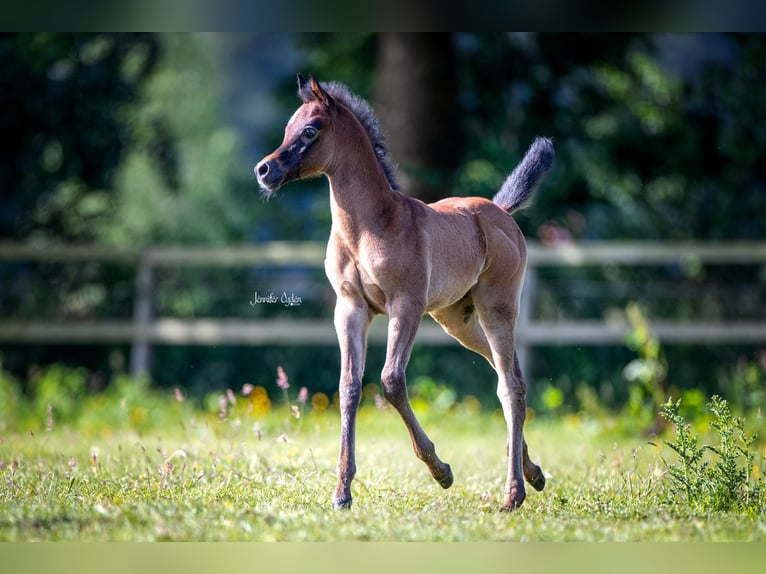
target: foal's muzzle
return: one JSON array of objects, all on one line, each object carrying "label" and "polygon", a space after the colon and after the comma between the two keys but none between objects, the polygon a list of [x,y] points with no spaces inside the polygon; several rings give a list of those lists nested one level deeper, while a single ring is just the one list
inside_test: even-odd
[{"label": "foal's muzzle", "polygon": [[283,185],[286,175],[286,173],[274,159],[264,159],[255,166],[254,171],[260,186],[265,192],[270,193],[276,192]]}]

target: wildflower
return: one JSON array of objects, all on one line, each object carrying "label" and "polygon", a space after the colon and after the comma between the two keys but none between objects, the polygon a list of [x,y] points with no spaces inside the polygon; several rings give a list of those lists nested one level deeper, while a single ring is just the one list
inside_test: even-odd
[{"label": "wildflower", "polygon": [[184,400],[184,396],[180,388],[176,387],[175,386],[174,391],[175,399],[179,402],[183,402]]},{"label": "wildflower", "polygon": [[278,387],[284,390],[288,389],[290,385],[289,384],[288,378],[282,366],[277,366],[277,378],[276,383]]},{"label": "wildflower", "polygon": [[374,399],[375,407],[380,410],[384,409],[386,407],[386,403],[384,399],[378,394],[375,394]]},{"label": "wildflower", "polygon": [[253,391],[255,387],[251,384],[244,384],[241,391],[242,396],[247,397],[249,397]]},{"label": "wildflower", "polygon": [[300,390],[298,394],[297,401],[302,404],[306,404],[308,397],[308,391],[307,389],[304,385]]},{"label": "wildflower", "polygon": [[288,435],[287,437],[286,433],[282,433],[277,438],[277,442],[289,442]]},{"label": "wildflower", "polygon": [[296,405],[291,405],[291,412],[293,416],[297,419],[299,419],[301,415],[300,411],[300,407]]},{"label": "wildflower", "polygon": [[226,394],[228,401],[232,406],[236,404],[236,398],[234,393],[231,389],[227,389]]},{"label": "wildflower", "polygon": [[277,366],[277,378],[276,383],[278,387],[282,389],[284,401],[284,403],[287,409],[290,410],[288,394],[289,384],[288,378],[282,366]]}]

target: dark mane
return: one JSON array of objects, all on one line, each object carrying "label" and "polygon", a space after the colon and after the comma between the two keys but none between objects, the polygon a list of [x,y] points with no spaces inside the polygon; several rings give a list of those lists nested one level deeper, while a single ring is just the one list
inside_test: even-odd
[{"label": "dark mane", "polygon": [[392,189],[400,192],[400,188],[395,176],[396,168],[391,159],[380,126],[380,122],[369,104],[363,99],[353,93],[343,84],[336,82],[321,83],[322,88],[333,98],[348,108],[357,118],[365,129],[371,141],[376,156]]}]

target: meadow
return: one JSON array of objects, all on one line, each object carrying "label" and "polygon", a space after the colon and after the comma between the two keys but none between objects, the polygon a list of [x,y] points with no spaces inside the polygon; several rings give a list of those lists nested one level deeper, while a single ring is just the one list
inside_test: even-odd
[{"label": "meadow", "polygon": [[[107,392],[83,399],[66,414],[62,393],[35,408],[7,391],[0,437],[0,541],[766,541],[763,442],[754,441],[750,426],[737,441],[736,418],[729,417],[717,431],[711,414],[686,422],[681,418],[657,436],[650,436],[620,415],[571,413],[557,416],[529,416],[526,429],[530,453],[546,472],[547,486],[541,494],[529,488],[526,503],[515,513],[499,513],[505,467],[505,428],[501,413],[482,408],[469,397],[443,408],[416,399],[415,406],[441,457],[452,465],[456,481],[450,490],[442,490],[412,453],[409,438],[397,414],[369,392],[361,407],[358,423],[357,477],[353,484],[354,506],[349,512],[330,510],[337,452],[338,414],[329,397],[271,393],[259,388],[221,393],[198,405],[180,392],[160,391],[126,379]],[[716,494],[727,477],[715,477],[727,463],[742,480],[730,487],[728,504]],[[685,425],[688,437],[676,432]]]}]

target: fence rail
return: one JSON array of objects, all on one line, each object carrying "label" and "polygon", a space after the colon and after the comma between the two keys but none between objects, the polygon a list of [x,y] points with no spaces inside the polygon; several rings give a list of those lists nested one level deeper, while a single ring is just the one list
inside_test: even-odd
[{"label": "fence rail", "polygon": [[[254,319],[250,320],[216,319],[180,320],[153,316],[152,303],[155,269],[170,265],[209,267],[299,266],[321,269],[324,259],[324,244],[309,242],[272,242],[266,244],[231,247],[122,249],[87,246],[62,246],[42,247],[19,244],[0,244],[0,262],[83,263],[95,262],[128,264],[136,267],[133,319],[129,321],[68,322],[0,321],[0,343],[29,344],[80,344],[127,343],[131,345],[131,369],[135,374],[149,370],[151,345],[236,344],[259,345],[276,344],[335,345],[335,338],[331,320]],[[719,243],[684,242],[680,243],[603,243],[551,246],[529,243],[528,266],[518,330],[518,343],[521,361],[525,366],[529,347],[545,345],[595,345],[620,343],[625,339],[629,325],[618,319],[595,321],[591,320],[543,321],[531,317],[537,286],[537,270],[542,267],[620,265],[691,264],[766,265],[766,241]],[[705,321],[674,322],[657,320],[650,322],[651,329],[662,342],[709,344],[766,344],[766,321],[715,322]],[[419,331],[417,343],[424,345],[452,345],[457,344],[427,317]],[[385,339],[385,320],[375,320],[369,338],[372,343],[383,343]]]}]

